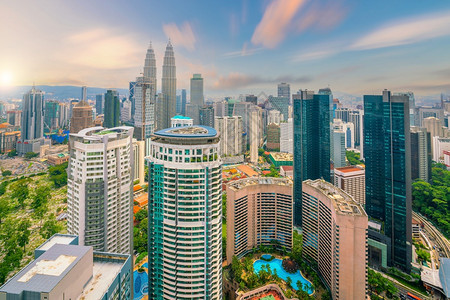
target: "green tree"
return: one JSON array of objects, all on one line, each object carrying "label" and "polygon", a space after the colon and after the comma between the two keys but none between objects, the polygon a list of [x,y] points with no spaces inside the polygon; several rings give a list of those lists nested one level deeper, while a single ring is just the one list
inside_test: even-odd
[{"label": "green tree", "polygon": [[241,263],[237,256],[233,256],[232,258],[231,267],[233,278],[238,282],[240,282],[242,278],[241,279],[243,272],[243,268]]},{"label": "green tree", "polygon": [[48,198],[50,197],[50,190],[48,187],[44,186],[39,186],[36,190],[32,198],[31,208],[36,209],[40,208],[42,206],[46,206],[48,202]]},{"label": "green tree", "polygon": [[22,209],[26,208],[25,207],[25,201],[28,199],[29,195],[29,188],[28,186],[29,180],[25,179],[21,179],[16,182],[14,186],[13,191],[11,195],[12,198],[17,200]]},{"label": "green tree", "polygon": [[33,152],[28,152],[24,154],[24,158],[29,159],[33,158],[38,156],[40,154]]},{"label": "green tree", "polygon": [[10,151],[7,156],[11,158],[15,156],[17,156],[17,152],[16,149],[14,149]]},{"label": "green tree", "polygon": [[6,217],[9,214],[10,210],[10,206],[7,199],[3,198],[0,198],[0,224],[2,223],[2,219]]},{"label": "green tree", "polygon": [[8,176],[12,175],[12,172],[10,170],[6,170],[2,172],[2,176]]},{"label": "green tree", "polygon": [[352,151],[346,151],[346,157],[350,165],[356,165],[364,163],[360,160],[360,154],[356,152]]},{"label": "green tree", "polygon": [[146,209],[142,209],[140,210],[135,214],[135,218],[137,222],[140,222],[148,217],[148,210]]},{"label": "green tree", "polygon": [[58,188],[67,185],[67,172],[66,170],[68,166],[67,162],[60,165],[50,167],[49,170],[50,180],[53,181],[55,188]]},{"label": "green tree", "polygon": [[7,181],[2,181],[4,182],[0,183],[0,196],[4,195],[6,192],[6,187],[8,186],[9,182]]},{"label": "green tree", "polygon": [[287,285],[290,289],[292,286],[292,281],[291,277],[287,277],[286,282]]},{"label": "green tree", "polygon": [[25,252],[25,247],[28,243],[31,232],[30,232],[29,228],[31,225],[30,221],[27,219],[23,219],[19,224],[17,229],[18,229],[17,233],[18,241],[18,245],[21,247],[23,247],[23,251]]},{"label": "green tree", "polygon": [[41,235],[44,239],[48,239],[55,234],[59,232],[63,229],[61,225],[59,224],[58,223],[54,215],[52,214],[48,220],[44,222],[44,223],[40,229],[40,233]]}]

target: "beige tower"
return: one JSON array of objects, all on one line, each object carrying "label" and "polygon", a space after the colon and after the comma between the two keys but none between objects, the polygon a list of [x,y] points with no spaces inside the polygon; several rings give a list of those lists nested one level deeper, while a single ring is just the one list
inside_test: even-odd
[{"label": "beige tower", "polygon": [[93,125],[93,116],[92,107],[88,105],[87,101],[82,100],[74,107],[73,108],[72,113],[72,117],[70,123],[70,133],[78,133],[80,130],[94,126]]}]

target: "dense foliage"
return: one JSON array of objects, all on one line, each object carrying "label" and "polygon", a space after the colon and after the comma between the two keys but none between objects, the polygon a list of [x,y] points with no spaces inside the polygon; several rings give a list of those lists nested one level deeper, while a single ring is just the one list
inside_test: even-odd
[{"label": "dense foliage", "polygon": [[140,211],[135,214],[135,219],[137,223],[135,227],[133,229],[133,234],[134,250],[138,252],[139,253],[143,253],[147,251],[148,228],[148,210],[146,209],[141,209]]},{"label": "dense foliage", "polygon": [[398,291],[397,289],[391,281],[386,278],[382,276],[382,274],[369,269],[368,272],[368,281],[370,294],[374,293],[379,294],[385,293],[388,298],[392,298]]},{"label": "dense foliage", "polygon": [[413,208],[415,211],[419,212],[433,222],[447,237],[450,236],[450,216],[449,212],[450,192],[450,171],[447,170],[445,165],[441,164],[433,164],[432,171],[432,183],[430,183],[420,180],[415,181],[412,186]]},{"label": "dense foliage", "polygon": [[363,161],[360,160],[360,153],[359,153],[352,151],[346,151],[346,157],[350,165],[354,165],[363,164]]},{"label": "dense foliage", "polygon": [[58,188],[67,185],[67,172],[66,170],[68,166],[67,162],[60,165],[53,166],[49,168],[49,170],[50,180],[53,181],[55,188]]},{"label": "dense foliage", "polygon": [[40,154],[33,152],[28,152],[24,154],[24,158],[29,159],[33,158],[38,156]]}]

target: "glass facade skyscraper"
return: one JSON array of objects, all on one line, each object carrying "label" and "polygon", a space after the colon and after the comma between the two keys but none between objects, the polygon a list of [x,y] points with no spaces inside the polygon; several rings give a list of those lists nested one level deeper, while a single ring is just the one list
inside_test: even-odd
[{"label": "glass facade skyscraper", "polygon": [[111,128],[119,126],[120,114],[120,102],[119,97],[117,91],[112,90],[108,90],[105,94],[104,105],[104,121],[103,126],[107,128]]},{"label": "glass facade skyscraper", "polygon": [[316,94],[312,91],[304,91],[300,90],[299,93],[293,95],[294,111],[294,175],[294,215],[294,225],[301,226],[302,214],[302,181],[309,179],[317,179],[322,178],[330,183],[331,178],[330,171],[331,150],[330,139],[331,126],[332,98],[331,93],[323,94]]},{"label": "glass facade skyscraper", "polygon": [[[391,95],[390,91],[385,90],[382,95],[364,95],[364,141],[366,173],[366,210],[370,218],[381,223],[381,228],[377,233],[369,231],[369,237],[387,246],[387,266],[395,266],[406,271],[410,271],[411,255],[411,163],[409,113],[409,98],[404,95]],[[370,248],[368,254],[372,256]],[[373,248],[373,253],[377,252]]]}]

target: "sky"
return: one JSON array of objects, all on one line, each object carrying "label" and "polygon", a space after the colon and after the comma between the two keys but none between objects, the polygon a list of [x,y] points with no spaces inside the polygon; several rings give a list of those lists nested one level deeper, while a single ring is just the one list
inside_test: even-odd
[{"label": "sky", "polygon": [[317,90],[328,85],[332,90],[358,95],[379,94],[385,88],[395,91],[412,91],[417,95],[428,96],[450,91],[450,1],[415,1],[393,0],[363,1],[311,0],[238,0],[222,1],[200,0],[102,0],[94,1],[84,0],[72,1],[50,0],[0,0],[0,86],[31,85],[83,85],[107,88],[124,88],[142,72],[146,50],[151,41],[156,55],[159,88],[164,51],[169,37],[174,45],[177,69],[177,89],[189,88],[189,79],[193,73],[201,73],[205,79],[205,95],[210,96],[237,95],[241,93],[258,93],[276,94],[276,85],[280,82],[291,83],[291,93],[301,89]]}]

